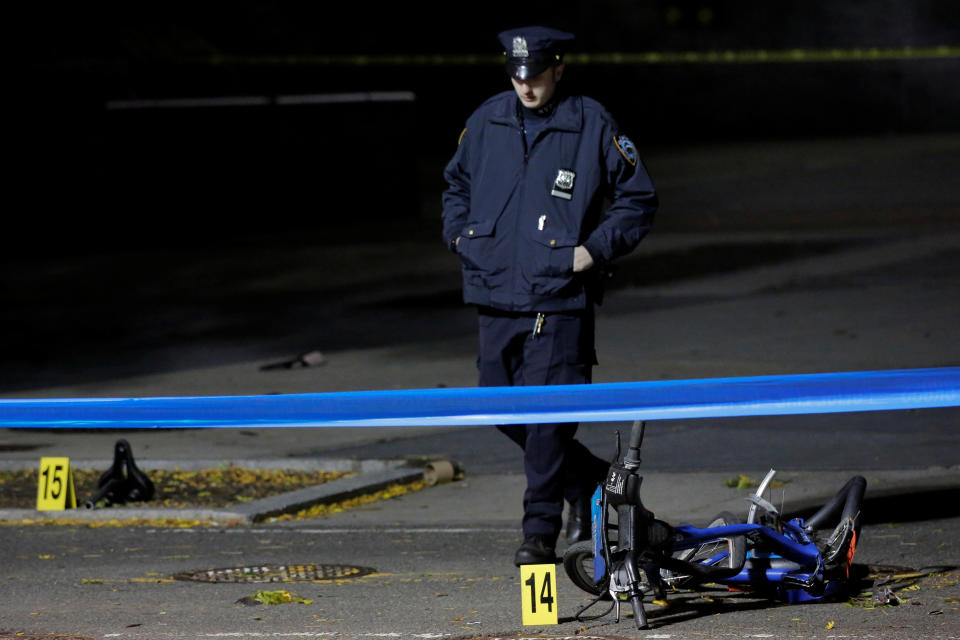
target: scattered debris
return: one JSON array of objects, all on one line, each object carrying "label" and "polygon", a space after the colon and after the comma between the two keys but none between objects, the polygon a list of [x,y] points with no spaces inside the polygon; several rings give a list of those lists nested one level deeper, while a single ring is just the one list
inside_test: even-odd
[{"label": "scattered debris", "polygon": [[889,586],[883,585],[879,585],[873,588],[873,602],[877,605],[896,605],[900,604],[900,598]]},{"label": "scattered debris", "polygon": [[302,354],[292,359],[264,365],[260,367],[261,371],[301,368],[318,367],[327,364],[327,360],[322,352],[314,350]]},{"label": "scattered debris", "polygon": [[458,474],[458,470],[452,462],[447,460],[434,460],[427,463],[424,470],[424,482],[429,486],[433,486],[453,481]]},{"label": "scattered debris", "polygon": [[135,463],[131,448],[127,440],[121,439],[115,443],[114,459],[112,466],[100,476],[97,485],[97,491],[85,504],[86,509],[95,509],[101,502],[107,506],[114,504],[123,504],[130,502],[149,501],[153,499],[155,492],[154,486],[150,479]]}]

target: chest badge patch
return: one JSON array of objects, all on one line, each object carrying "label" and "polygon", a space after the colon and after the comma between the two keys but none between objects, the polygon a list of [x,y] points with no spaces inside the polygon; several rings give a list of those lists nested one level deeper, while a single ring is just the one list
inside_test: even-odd
[{"label": "chest badge patch", "polygon": [[572,199],[573,190],[574,186],[575,172],[565,169],[559,169],[551,194],[553,196],[568,200]]},{"label": "chest badge patch", "polygon": [[623,156],[631,166],[636,166],[637,162],[637,154],[636,149],[631,140],[626,135],[618,135],[614,139],[618,149]]}]

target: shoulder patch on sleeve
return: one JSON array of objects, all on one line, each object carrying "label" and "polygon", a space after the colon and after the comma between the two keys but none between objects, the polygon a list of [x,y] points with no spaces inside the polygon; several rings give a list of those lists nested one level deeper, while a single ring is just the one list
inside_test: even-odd
[{"label": "shoulder patch on sleeve", "polygon": [[458,146],[460,145],[465,134],[467,130],[468,129],[464,128],[461,133],[458,139]]},{"label": "shoulder patch on sleeve", "polygon": [[617,147],[621,154],[631,166],[636,166],[637,162],[637,153],[635,147],[630,139],[626,136],[621,134],[614,137],[614,140]]}]

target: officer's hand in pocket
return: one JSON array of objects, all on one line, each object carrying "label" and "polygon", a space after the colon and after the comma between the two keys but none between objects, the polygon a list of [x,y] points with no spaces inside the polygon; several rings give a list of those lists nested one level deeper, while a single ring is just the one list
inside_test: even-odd
[{"label": "officer's hand in pocket", "polygon": [[594,265],[594,261],[587,249],[581,245],[574,248],[573,271],[576,272],[582,272],[588,270]]}]

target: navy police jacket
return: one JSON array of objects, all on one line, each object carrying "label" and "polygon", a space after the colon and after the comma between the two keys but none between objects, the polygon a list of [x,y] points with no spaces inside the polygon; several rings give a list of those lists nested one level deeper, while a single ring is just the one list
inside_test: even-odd
[{"label": "navy police jacket", "polygon": [[[506,91],[486,101],[468,119],[456,153],[443,172],[449,188],[443,194],[443,239],[461,257],[464,302],[515,312],[553,312],[586,309],[596,298],[593,288],[602,265],[633,250],[650,228],[657,205],[655,189],[629,138],[621,135],[614,120],[599,103],[584,96],[567,96],[560,99],[544,128],[528,147],[521,126],[519,102],[514,91]],[[573,248],[582,243],[596,263],[591,270],[573,273]]]}]

